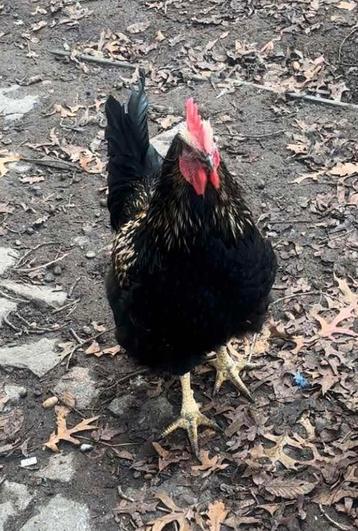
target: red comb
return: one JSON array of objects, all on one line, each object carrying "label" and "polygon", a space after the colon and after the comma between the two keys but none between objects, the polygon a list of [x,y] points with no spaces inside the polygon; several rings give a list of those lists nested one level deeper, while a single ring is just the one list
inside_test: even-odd
[{"label": "red comb", "polygon": [[204,151],[208,152],[211,148],[212,142],[212,136],[207,134],[204,128],[202,120],[198,111],[198,105],[194,102],[193,98],[187,99],[185,104],[186,114],[186,122],[187,128],[190,133],[195,139],[199,148]]}]

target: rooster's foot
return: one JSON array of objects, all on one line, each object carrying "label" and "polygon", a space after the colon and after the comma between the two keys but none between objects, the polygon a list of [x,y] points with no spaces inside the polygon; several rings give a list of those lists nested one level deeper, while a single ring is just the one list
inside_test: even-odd
[{"label": "rooster's foot", "polygon": [[[253,401],[252,395],[240,377],[240,373],[243,369],[250,368],[258,368],[257,364],[247,362],[244,358],[237,359],[236,352],[230,343],[220,349],[215,360],[211,361],[211,364],[216,368],[216,378],[214,388],[214,395],[216,395],[224,382],[228,380],[232,382],[250,401]],[[235,361],[230,355],[230,353],[235,356]]]},{"label": "rooster's foot", "polygon": [[198,428],[200,425],[210,427],[214,429],[218,429],[218,425],[200,412],[198,403],[194,400],[193,392],[190,385],[190,373],[187,373],[181,377],[182,393],[182,405],[180,417],[171,424],[162,432],[161,437],[165,437],[177,429],[181,428],[187,431],[189,440],[193,451],[197,457],[199,457]]}]

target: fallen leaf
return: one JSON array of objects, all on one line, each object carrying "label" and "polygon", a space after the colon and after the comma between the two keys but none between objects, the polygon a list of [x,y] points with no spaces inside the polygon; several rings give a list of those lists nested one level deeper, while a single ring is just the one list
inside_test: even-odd
[{"label": "fallen leaf", "polygon": [[286,434],[278,436],[267,433],[262,436],[269,440],[275,442],[274,446],[270,448],[266,448],[260,443],[250,450],[251,459],[256,460],[262,458],[268,459],[275,465],[280,463],[288,469],[296,469],[296,465],[300,462],[296,459],[293,459],[284,452],[284,449],[286,445],[301,449],[302,449],[302,445],[287,435]]},{"label": "fallen leaf", "polygon": [[7,173],[8,169],[5,165],[12,162],[18,161],[20,158],[18,154],[12,153],[6,150],[0,150],[0,177],[2,177]]},{"label": "fallen leaf", "polygon": [[58,444],[61,440],[69,442],[78,446],[81,442],[81,441],[71,435],[79,432],[91,430],[96,430],[97,426],[91,424],[99,418],[99,415],[88,419],[84,419],[72,428],[68,428],[67,425],[66,418],[69,413],[69,408],[62,406],[58,406],[55,408],[56,414],[57,429],[50,436],[49,440],[44,445],[54,452],[59,452]]},{"label": "fallen leaf", "polygon": [[330,506],[334,504],[343,498],[348,497],[355,499],[358,499],[358,489],[350,488],[343,488],[340,486],[332,490],[324,489],[319,493],[313,497],[313,501],[320,504]]},{"label": "fallen leaf", "polygon": [[329,174],[342,177],[348,177],[358,173],[358,163],[354,163],[348,162],[344,163],[340,162],[328,171]]},{"label": "fallen leaf", "polygon": [[168,451],[162,447],[158,442],[152,442],[152,445],[157,453],[159,457],[158,468],[160,473],[171,464],[180,462],[180,461],[189,459],[189,455],[185,452],[181,451],[177,452],[172,451]]},{"label": "fallen leaf", "polygon": [[23,424],[24,418],[23,411],[19,408],[15,408],[8,413],[0,415],[0,441],[9,441],[14,439],[14,435],[20,430]]},{"label": "fallen leaf", "polygon": [[136,34],[144,31],[149,28],[150,24],[149,20],[144,22],[131,24],[127,27],[127,31],[132,34]]},{"label": "fallen leaf", "polygon": [[228,467],[228,464],[222,464],[224,459],[217,455],[210,458],[208,451],[201,451],[199,457],[201,464],[192,466],[193,475],[199,475],[203,471],[202,477],[206,477],[217,470],[222,470]]},{"label": "fallen leaf", "polygon": [[100,346],[99,346],[98,342],[94,340],[88,348],[86,349],[85,354],[89,355],[93,354],[96,355],[101,352]]},{"label": "fallen leaf", "polygon": [[338,3],[336,7],[342,9],[350,11],[352,11],[356,6],[357,5],[355,1],[342,1]]},{"label": "fallen leaf", "polygon": [[319,314],[316,306],[311,309],[311,314],[319,323],[321,327],[318,333],[321,337],[331,339],[333,342],[335,334],[346,335],[354,337],[358,336],[358,334],[352,330],[346,327],[339,326],[339,323],[352,317],[352,315],[355,309],[355,305],[351,305],[341,309],[337,315],[330,321],[328,321]]},{"label": "fallen leaf", "polygon": [[225,507],[224,503],[221,501],[216,501],[210,504],[209,503],[207,514],[209,521],[208,523],[210,531],[220,531],[221,525],[224,522],[229,511]]},{"label": "fallen leaf", "polygon": [[14,211],[14,207],[9,206],[7,203],[0,203],[0,214],[9,214],[13,212]]},{"label": "fallen leaf", "polygon": [[269,484],[265,484],[264,487],[266,491],[275,496],[280,497],[287,499],[295,499],[312,491],[316,487],[317,483],[312,483],[310,482],[292,479],[290,480],[279,480],[271,480]]},{"label": "fallen leaf", "polygon": [[30,176],[26,177],[20,178],[20,182],[27,184],[32,184],[44,181],[44,177],[42,176]]}]

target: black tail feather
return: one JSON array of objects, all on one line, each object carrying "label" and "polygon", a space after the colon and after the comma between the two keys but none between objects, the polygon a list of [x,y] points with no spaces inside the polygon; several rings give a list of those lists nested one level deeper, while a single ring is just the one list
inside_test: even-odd
[{"label": "black tail feather", "polygon": [[108,170],[108,185],[109,189],[108,202],[108,207],[110,211],[112,227],[116,229],[124,221],[123,212],[138,188],[138,182],[155,173],[161,165],[161,157],[150,144],[147,119],[148,101],[144,91],[145,77],[141,72],[138,90],[132,90],[127,106],[118,102],[114,97],[109,96],[105,108],[107,119],[106,138],[108,142],[108,153],[109,157]]}]

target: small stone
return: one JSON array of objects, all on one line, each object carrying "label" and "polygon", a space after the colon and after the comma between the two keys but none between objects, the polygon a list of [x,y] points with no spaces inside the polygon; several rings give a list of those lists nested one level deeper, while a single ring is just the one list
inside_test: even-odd
[{"label": "small stone", "polygon": [[82,329],[85,334],[87,335],[91,335],[92,333],[92,331],[90,327],[86,325],[82,327]]},{"label": "small stone", "polygon": [[74,462],[75,458],[75,453],[70,453],[65,455],[61,454],[56,454],[50,457],[47,465],[36,472],[35,476],[42,478],[64,482],[70,482],[75,474]]},{"label": "small stone", "polygon": [[60,306],[65,303],[67,298],[67,294],[63,291],[57,289],[53,289],[52,287],[32,285],[33,284],[23,284],[8,280],[1,280],[0,285],[13,292],[21,296],[29,299],[35,302],[51,305]]},{"label": "small stone", "polygon": [[154,425],[158,427],[163,426],[169,422],[173,417],[174,412],[173,407],[167,399],[163,396],[160,396],[153,399],[147,400],[143,403],[138,416],[138,424],[144,429],[151,429]]},{"label": "small stone", "polygon": [[23,527],[21,527],[21,531],[36,531],[50,529],[53,531],[75,530],[86,531],[91,531],[93,528],[91,524],[91,515],[87,505],[66,498],[60,494],[56,494],[46,505],[36,507],[36,514],[27,521]]},{"label": "small stone", "polygon": [[93,251],[88,251],[85,256],[87,257],[85,258],[92,259],[96,257],[96,253]]},{"label": "small stone", "polygon": [[261,190],[265,188],[266,184],[264,180],[262,179],[258,182],[257,187],[260,191]]},{"label": "small stone", "polygon": [[76,407],[81,410],[90,406],[92,401],[97,397],[99,392],[96,388],[96,382],[91,376],[91,372],[89,368],[77,366],[74,367],[59,380],[54,389],[54,393],[62,400],[65,394],[71,394],[76,402]]},{"label": "small stone", "polygon": [[55,277],[54,276],[51,272],[49,272],[44,276],[44,280],[46,283],[50,283],[54,282]]},{"label": "small stone", "polygon": [[0,347],[0,367],[11,367],[26,368],[32,371],[37,376],[41,377],[61,362],[64,356],[64,352],[55,352],[57,340],[53,339],[42,338],[41,340],[32,342],[17,346]]},{"label": "small stone", "polygon": [[100,201],[100,206],[106,208],[107,206],[107,199],[105,198],[101,198]]},{"label": "small stone", "polygon": [[38,397],[42,395],[42,390],[38,388],[35,388],[33,391],[34,396]]},{"label": "small stone", "polygon": [[134,471],[133,476],[136,480],[137,479],[140,478],[141,474],[139,471]]},{"label": "small stone", "polygon": [[29,235],[33,235],[35,231],[34,230],[32,227],[27,227],[29,228],[26,228],[25,232]]},{"label": "small stone", "polygon": [[92,451],[94,447],[93,445],[86,443],[84,443],[80,445],[80,451],[84,453]]},{"label": "small stone", "polygon": [[53,270],[54,275],[58,275],[57,276],[62,274],[62,270],[61,266],[57,265],[56,265]]},{"label": "small stone", "polygon": [[116,399],[112,400],[108,406],[108,408],[114,415],[119,417],[124,415],[128,411],[130,407],[133,407],[136,403],[135,399],[133,396],[129,395],[123,395],[123,396],[115,398]]},{"label": "small stone", "polygon": [[4,388],[4,390],[8,398],[10,403],[15,403],[21,398],[27,395],[27,388],[16,385],[6,384]]},{"label": "small stone", "polygon": [[42,404],[43,408],[48,409],[50,409],[54,407],[59,401],[58,397],[54,396],[52,396],[45,400]]},{"label": "small stone", "polygon": [[15,250],[9,247],[0,247],[0,275],[2,275],[9,268],[14,264],[18,258],[19,254],[18,251]]}]

